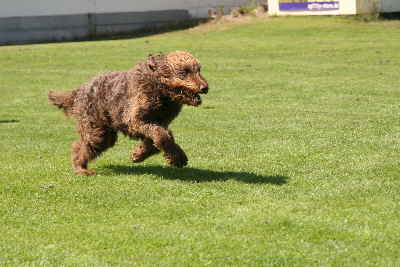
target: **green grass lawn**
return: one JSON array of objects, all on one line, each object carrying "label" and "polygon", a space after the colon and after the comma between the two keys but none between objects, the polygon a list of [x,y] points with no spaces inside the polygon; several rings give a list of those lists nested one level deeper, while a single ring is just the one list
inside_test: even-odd
[{"label": "green grass lawn", "polygon": [[[400,179],[399,170],[400,138],[400,81],[400,21],[364,23],[352,19],[328,17],[252,19],[246,23],[220,24],[135,39],[0,47],[0,230],[0,265],[99,266],[111,265],[168,266],[400,266]],[[99,174],[92,177],[77,176],[71,172],[70,143],[77,139],[73,120],[64,121],[62,113],[47,103],[47,91],[52,90],[71,90],[98,73],[128,69],[151,53],[167,52],[173,50],[187,50],[200,59],[211,89],[199,108],[187,107],[171,126],[177,141],[189,156],[189,166],[183,169],[170,169],[159,154],[136,166],[129,161],[129,153],[137,143],[120,135],[118,144],[90,165]]]}]

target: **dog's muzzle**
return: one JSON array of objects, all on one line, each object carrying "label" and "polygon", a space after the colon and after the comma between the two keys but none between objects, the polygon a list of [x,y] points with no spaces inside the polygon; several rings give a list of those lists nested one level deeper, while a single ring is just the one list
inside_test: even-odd
[{"label": "dog's muzzle", "polygon": [[200,89],[200,93],[205,94],[207,94],[209,90],[209,89],[208,85],[204,85],[206,86],[201,86]]}]

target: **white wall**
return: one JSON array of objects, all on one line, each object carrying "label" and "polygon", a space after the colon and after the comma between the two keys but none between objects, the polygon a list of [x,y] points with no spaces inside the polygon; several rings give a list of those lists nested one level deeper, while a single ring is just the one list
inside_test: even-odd
[{"label": "white wall", "polygon": [[76,14],[99,13],[128,12],[160,10],[177,9],[188,9],[192,16],[197,17],[202,17],[207,16],[207,12],[209,8],[219,5],[224,5],[227,9],[235,6],[239,6],[244,0],[0,0],[0,17],[40,16],[51,15],[67,15]]},{"label": "white wall", "polygon": [[209,9],[219,6],[224,6],[227,12],[243,3],[251,0],[0,0],[0,44],[11,44],[50,41],[61,41],[77,39],[91,38],[116,34],[131,34],[136,31],[165,26],[180,22],[185,22],[199,18],[207,18]]},{"label": "white wall", "polygon": [[91,0],[96,2],[95,12],[98,13],[121,12],[132,11],[148,11],[157,10],[180,9],[184,9],[189,10],[192,16],[197,17],[203,17],[208,15],[208,9],[220,5],[228,7],[226,8],[231,8],[234,6],[239,6],[241,0],[116,0],[112,1],[108,0]]},{"label": "white wall", "polygon": [[381,7],[381,11],[384,12],[400,12],[400,0],[382,0]]},{"label": "white wall", "polygon": [[56,15],[79,14],[83,14],[88,13],[93,7],[93,0],[68,0],[64,1],[60,0],[0,0],[0,17],[40,16],[49,15]]}]

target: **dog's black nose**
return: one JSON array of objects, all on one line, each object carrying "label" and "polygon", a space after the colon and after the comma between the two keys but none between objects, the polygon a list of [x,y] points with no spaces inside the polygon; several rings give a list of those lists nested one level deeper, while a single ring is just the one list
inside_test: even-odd
[{"label": "dog's black nose", "polygon": [[207,94],[209,89],[208,85],[204,85],[206,86],[201,86],[200,88],[200,92],[206,94]]}]

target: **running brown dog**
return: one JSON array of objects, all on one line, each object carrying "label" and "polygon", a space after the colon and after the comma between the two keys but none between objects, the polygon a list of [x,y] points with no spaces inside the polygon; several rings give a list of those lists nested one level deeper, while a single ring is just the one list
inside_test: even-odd
[{"label": "running brown dog", "polygon": [[123,72],[111,72],[100,75],[71,92],[48,92],[49,102],[64,110],[66,115],[74,117],[77,122],[77,129],[80,135],[80,140],[72,143],[72,162],[75,173],[87,175],[94,175],[94,171],[88,169],[88,163],[117,142],[117,132],[121,132],[125,135],[137,139],[141,139],[142,143],[132,151],[131,158],[133,162],[141,162],[158,152],[162,151],[167,162],[174,167],[182,167],[187,165],[187,157],[179,145],[175,143],[173,135],[168,126],[180,112],[183,104],[197,106],[201,104],[200,94],[208,92],[208,83],[200,73],[200,62],[188,52],[177,51],[162,55],[150,55],[147,60],[136,65],[131,71]]}]

